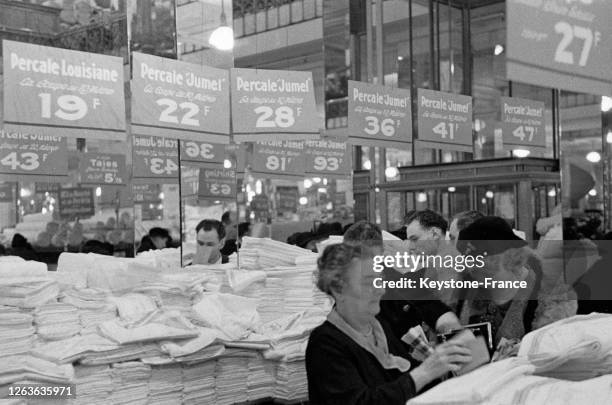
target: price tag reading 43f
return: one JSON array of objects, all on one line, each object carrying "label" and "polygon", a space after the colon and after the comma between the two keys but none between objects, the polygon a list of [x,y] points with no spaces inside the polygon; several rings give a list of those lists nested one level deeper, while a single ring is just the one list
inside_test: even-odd
[{"label": "price tag reading 43f", "polygon": [[169,158],[152,158],[148,160],[150,170],[153,174],[160,175],[172,175],[178,173],[178,165],[173,159]]},{"label": "price tag reading 43f", "polygon": [[67,143],[65,138],[56,136],[29,134],[0,130],[0,173],[15,174],[67,175]]},{"label": "price tag reading 43f", "polygon": [[42,160],[46,160],[47,154],[43,155],[42,159],[41,159],[37,153],[29,152],[11,152],[0,159],[0,164],[8,168],[13,171],[20,169],[26,172],[30,172],[34,171],[40,167],[40,161]]}]

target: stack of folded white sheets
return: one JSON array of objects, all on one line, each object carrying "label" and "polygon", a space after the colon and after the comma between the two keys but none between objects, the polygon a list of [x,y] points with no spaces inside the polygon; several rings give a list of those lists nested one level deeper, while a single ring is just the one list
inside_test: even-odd
[{"label": "stack of folded white sheets", "polygon": [[9,384],[20,381],[26,380],[32,382],[44,382],[62,384],[69,384],[73,382],[74,378],[74,370],[72,364],[61,365],[42,359],[28,355],[4,357],[0,363],[0,386]]},{"label": "stack of folded white sheets", "polygon": [[151,370],[151,377],[149,381],[149,395],[148,404],[153,405],[157,404],[161,405],[172,404],[177,404],[181,403],[183,388],[182,378],[183,372],[180,364],[168,364],[170,365],[158,366],[153,366]]},{"label": "stack of folded white sheets", "polygon": [[276,377],[276,364],[270,361],[265,360],[260,356],[248,358],[247,397],[249,401],[266,398],[272,398],[274,394]]},{"label": "stack of folded white sheets", "polygon": [[11,306],[30,309],[34,308],[51,301],[55,301],[59,293],[59,289],[58,284],[49,277],[47,273],[47,264],[34,261],[2,261],[0,264],[0,305]]},{"label": "stack of folded white sheets", "polygon": [[257,309],[260,315],[261,322],[266,323],[274,320],[280,317],[284,314],[284,301],[283,278],[272,276],[267,276],[264,289],[260,292],[259,304]]},{"label": "stack of folded white sheets", "polygon": [[72,289],[64,291],[60,301],[67,304],[70,304],[78,308],[80,325],[82,329],[81,333],[84,334],[95,332],[99,324],[117,318],[117,310],[116,306],[108,301],[108,294],[104,291],[93,289]]},{"label": "stack of folded white sheets", "polygon": [[138,361],[125,362],[113,364],[111,371],[113,386],[113,391],[110,398],[110,402],[115,405],[126,404],[147,404],[149,389],[148,383],[151,376],[151,370],[150,366]]},{"label": "stack of folded white sheets", "polygon": [[111,376],[111,371],[110,367],[106,365],[96,366],[87,366],[77,365],[75,368],[75,382],[77,386],[77,394],[75,403],[84,405],[95,404],[109,403],[109,398],[113,390],[113,382]]},{"label": "stack of folded white sheets", "polygon": [[276,375],[275,398],[288,401],[292,401],[300,399],[306,400],[308,396],[307,378],[306,374],[305,363],[304,361],[297,361],[293,362],[279,362],[276,369]]},{"label": "stack of folded white sheets", "polygon": [[217,404],[215,385],[215,377],[216,361],[208,361],[183,367],[183,404],[188,405]]},{"label": "stack of folded white sheets", "polygon": [[244,237],[242,241],[242,245],[239,252],[240,256],[240,267],[246,269],[264,269],[276,266],[290,266],[296,264],[296,258],[306,256],[312,255],[311,251],[267,238],[262,238]]},{"label": "stack of folded white sheets", "polygon": [[36,326],[38,336],[43,339],[48,340],[59,340],[66,339],[78,334],[81,330],[81,325],[78,310],[75,306],[66,303],[54,302],[37,308],[34,312],[34,322]]},{"label": "stack of folded white sheets", "polygon": [[34,344],[35,338],[35,329],[33,325],[33,317],[29,314],[18,311],[17,308],[9,307],[0,307],[0,358],[7,356],[23,354],[28,353]]},{"label": "stack of folded white sheets", "polygon": [[216,400],[216,405],[230,405],[236,403],[247,402],[247,396],[248,362],[248,358],[240,357],[224,357],[217,360],[215,372]]}]

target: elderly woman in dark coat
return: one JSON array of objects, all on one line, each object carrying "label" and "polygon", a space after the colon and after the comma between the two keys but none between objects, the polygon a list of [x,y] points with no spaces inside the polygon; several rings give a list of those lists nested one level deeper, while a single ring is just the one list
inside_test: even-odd
[{"label": "elderly woman in dark coat", "polygon": [[335,305],[327,320],[311,333],[306,353],[306,364],[310,401],[314,405],[334,404],[341,405],[403,405],[430,383],[451,371],[456,371],[471,360],[470,349],[454,342],[446,342],[436,347],[431,355],[420,365],[410,358],[407,345],[397,339],[384,322],[380,323],[375,317],[380,309],[379,302],[384,290],[375,288],[372,281],[379,275],[372,270],[371,254],[359,247],[337,243],[326,248],[318,263],[317,285],[320,289],[333,297]]}]

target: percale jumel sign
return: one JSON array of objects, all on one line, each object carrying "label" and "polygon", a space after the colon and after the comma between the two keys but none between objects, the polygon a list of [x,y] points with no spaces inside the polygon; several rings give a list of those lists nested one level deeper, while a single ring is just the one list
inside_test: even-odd
[{"label": "percale jumel sign", "polygon": [[317,140],[304,141],[306,165],[306,173],[313,175],[331,175],[346,176],[350,174],[352,169],[350,149],[346,142],[339,141],[335,139],[321,139]]},{"label": "percale jumel sign", "polygon": [[80,157],[79,170],[81,178],[80,182],[84,184],[107,185],[124,185],[127,183],[125,155],[120,154],[86,153]]},{"label": "percale jumel sign", "polygon": [[178,161],[178,140],[161,137],[133,135],[133,147],[132,151],[133,159],[133,178],[154,178],[177,179],[179,170]]},{"label": "percale jumel sign", "polygon": [[125,115],[123,62],[122,58],[4,40],[3,44],[4,104],[4,127],[8,130],[35,133],[40,132],[50,135],[120,140],[125,140]]},{"label": "percale jumel sign", "polygon": [[271,175],[284,175],[303,176],[305,172],[305,146],[303,142],[299,141],[260,141],[254,143],[251,168],[253,172],[270,174]]},{"label": "percale jumel sign", "polygon": [[319,137],[319,130],[322,125],[322,121],[318,115],[315,102],[312,72],[306,72],[275,70],[247,69],[231,69],[232,131],[234,139],[239,142],[280,139],[285,140],[313,139]]},{"label": "percale jumel sign", "polygon": [[501,116],[503,139],[503,144],[507,146],[546,147],[544,113],[545,115],[545,103],[533,100],[505,97],[501,97]]},{"label": "percale jumel sign", "polygon": [[9,174],[61,175],[67,175],[68,171],[67,146],[67,141],[65,137],[36,133],[29,133],[15,132],[7,130],[0,130],[0,173]]},{"label": "percale jumel sign", "polygon": [[229,143],[230,124],[229,83],[229,75],[228,71],[135,52],[133,56],[133,75],[131,83],[132,95],[132,132],[136,134],[164,136],[180,139],[224,143]]},{"label": "percale jumel sign", "polygon": [[410,90],[394,88],[355,81],[348,81],[349,92],[348,105],[349,138],[352,144],[371,146],[409,147],[412,140],[412,124]]},{"label": "percale jumel sign", "polygon": [[225,157],[226,145],[200,141],[180,141],[180,158],[182,162],[191,162],[204,163],[219,164],[224,162]]},{"label": "percale jumel sign", "polygon": [[612,36],[612,8],[609,0],[507,0],[506,5],[507,31],[507,74],[509,79],[546,87],[559,88],[575,92],[608,95],[612,94],[612,56],[610,40]]},{"label": "percale jumel sign", "polygon": [[203,168],[199,170],[199,177],[198,198],[214,199],[236,199],[236,179],[235,170],[231,169],[218,168],[214,169]]},{"label": "percale jumel sign", "polygon": [[468,151],[473,150],[472,118],[473,114],[472,105],[472,98],[468,96],[425,89],[418,89],[418,140],[427,146],[435,148]]}]

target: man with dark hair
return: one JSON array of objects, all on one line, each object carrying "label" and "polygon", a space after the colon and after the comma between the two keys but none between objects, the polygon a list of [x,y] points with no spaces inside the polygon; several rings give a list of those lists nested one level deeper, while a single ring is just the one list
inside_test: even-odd
[{"label": "man with dark hair", "polygon": [[229,261],[228,257],[221,254],[221,250],[224,245],[224,240],[226,235],[223,223],[217,220],[211,219],[203,219],[196,227],[196,236],[197,242],[196,253],[192,264],[201,264],[206,265],[211,264],[226,263]]},{"label": "man with dark hair", "polygon": [[160,227],[155,227],[150,229],[148,235],[156,249],[163,249],[168,247],[170,242],[171,242],[171,238],[170,234],[168,230]]},{"label": "man with dark hair", "polygon": [[[389,324],[394,334],[400,339],[413,327],[424,323],[432,330],[440,332],[460,328],[460,324],[458,319],[451,309],[437,299],[434,294],[426,290],[393,289],[386,291],[381,300],[380,305],[381,310],[378,316]],[[348,244],[355,244],[365,246],[376,255],[384,254],[382,232],[377,225],[364,221],[359,221],[348,228],[344,236],[344,242]],[[385,267],[382,274],[384,280],[393,281],[398,281],[403,278],[412,278],[414,273],[401,274],[393,268]]]},{"label": "man with dark hair", "polygon": [[484,217],[484,214],[478,211],[473,210],[471,211],[465,211],[455,214],[452,219],[449,228],[449,237],[452,243],[456,244],[458,237],[459,233],[477,220]]},{"label": "man with dark hair", "polygon": [[436,255],[445,238],[448,227],[447,221],[440,215],[432,210],[426,209],[427,210],[415,211],[405,218],[406,230],[406,234],[409,245],[409,253],[413,254]]}]

